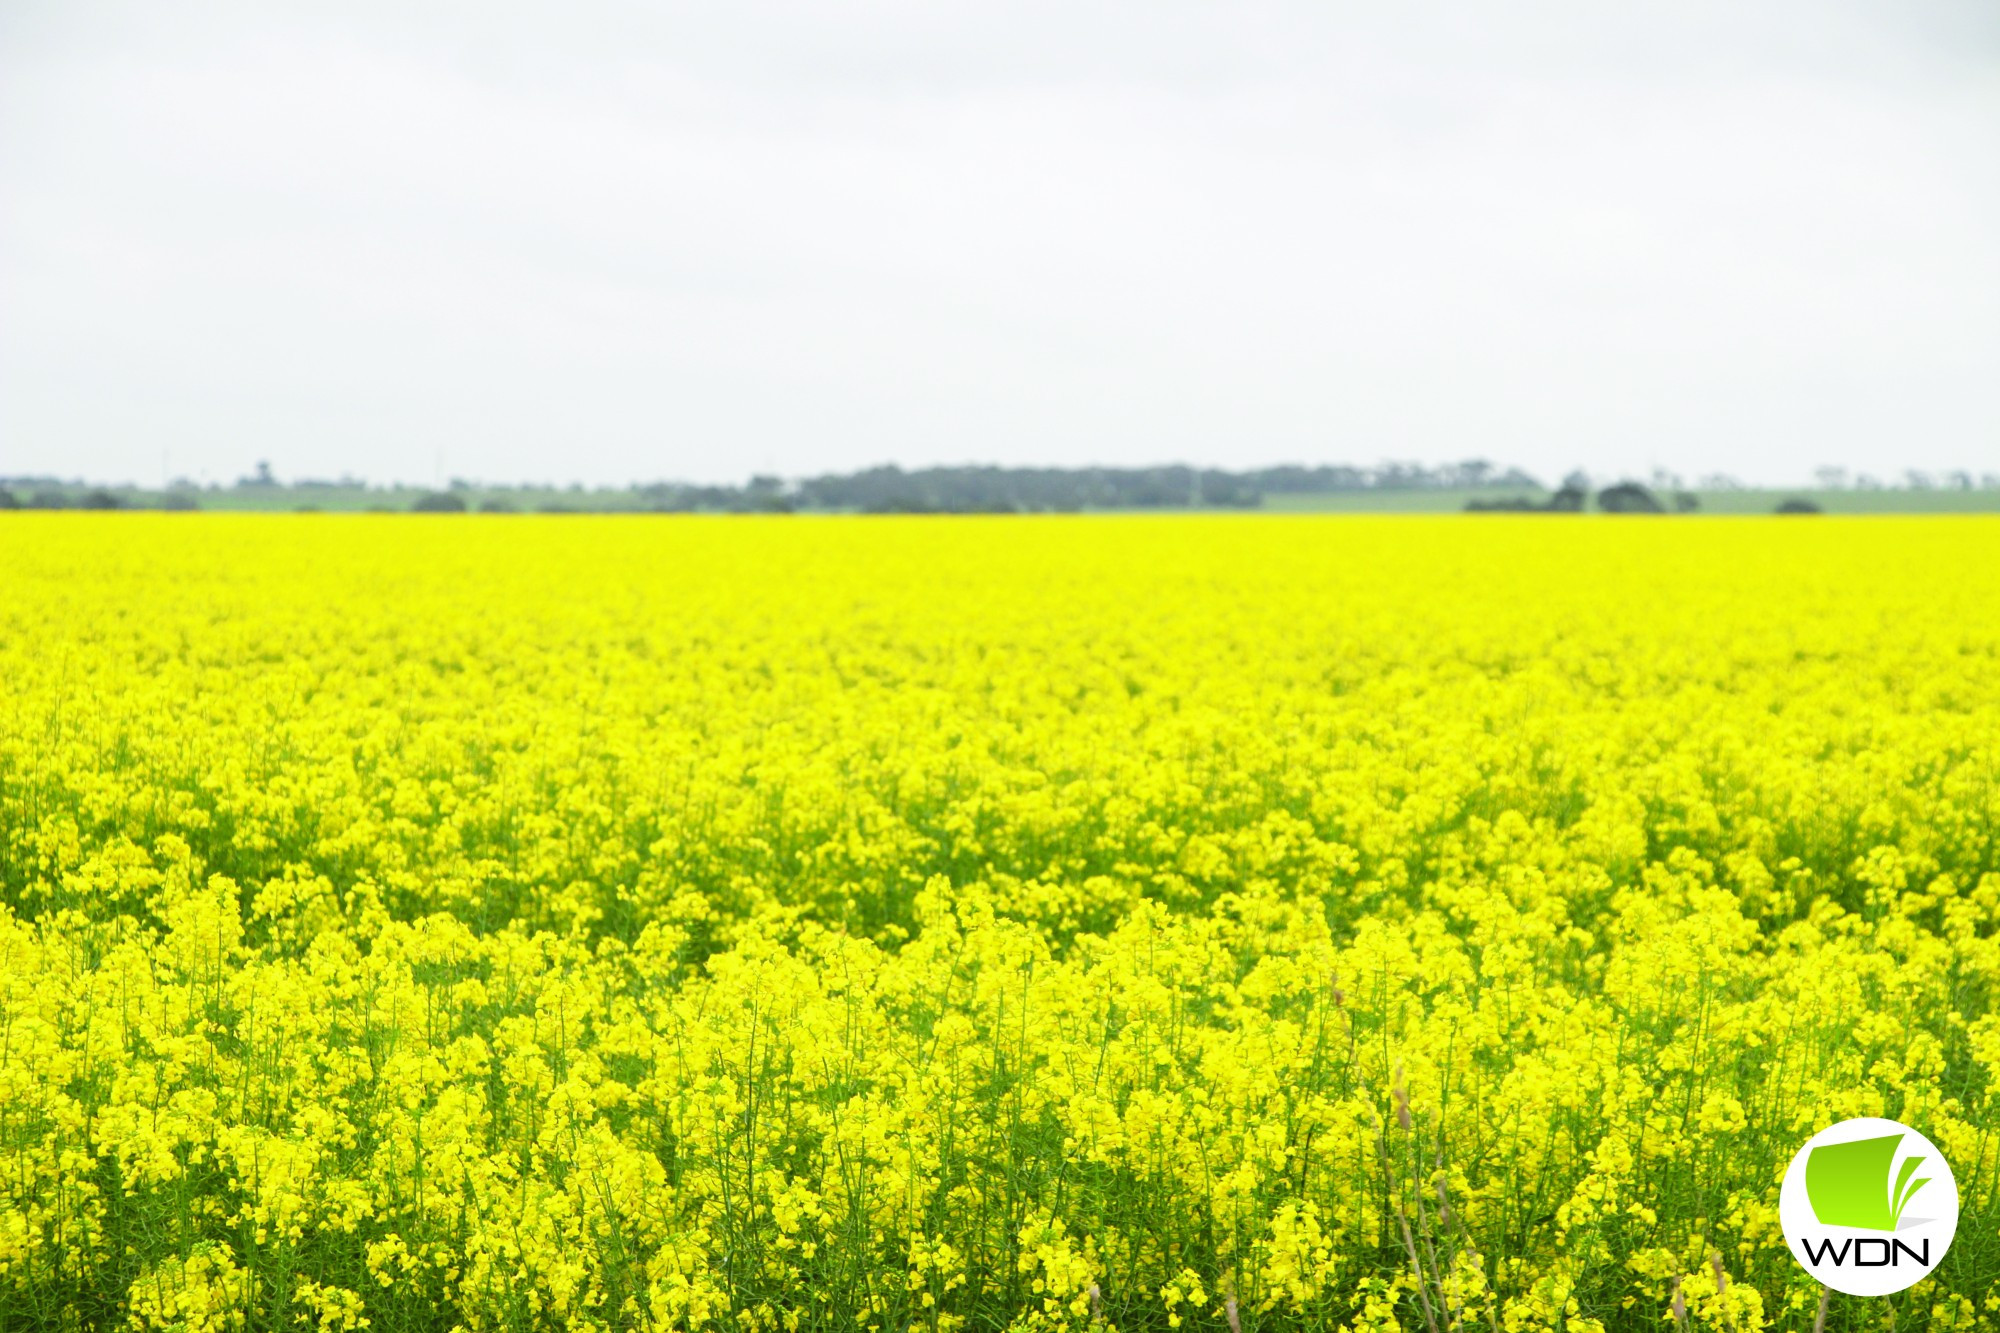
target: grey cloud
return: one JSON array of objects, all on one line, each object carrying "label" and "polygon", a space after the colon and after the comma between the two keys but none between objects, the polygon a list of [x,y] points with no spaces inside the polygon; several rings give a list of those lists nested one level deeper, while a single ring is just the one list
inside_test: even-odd
[{"label": "grey cloud", "polygon": [[161,465],[228,478],[263,456],[288,473],[472,477],[727,478],[901,461],[1256,463],[1490,456],[1544,470],[1646,471],[1656,464],[1791,480],[1821,462],[1880,469],[1993,465],[2000,422],[2000,39],[1990,5],[1848,3],[1810,5],[806,4],[266,7],[15,4],[0,21],[0,290],[0,471],[150,478]]}]

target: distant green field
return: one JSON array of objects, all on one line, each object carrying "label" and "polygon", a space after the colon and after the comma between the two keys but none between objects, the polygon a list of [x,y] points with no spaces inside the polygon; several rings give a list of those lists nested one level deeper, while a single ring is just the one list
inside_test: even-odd
[{"label": "distant green field", "polygon": [[1911,514],[2000,512],[2000,489],[1985,489],[1773,490],[1699,491],[1702,513],[1733,514],[1770,513],[1785,499],[1802,498],[1815,502],[1827,513],[1851,514],[1896,513]]},{"label": "distant green field", "polygon": [[[17,504],[38,508],[37,496],[61,495],[64,507],[92,507],[85,498],[93,493],[115,497],[126,508],[188,508],[217,512],[327,512],[410,511],[426,495],[438,494],[424,488],[328,484],[301,486],[246,486],[169,491],[121,486],[94,489],[69,483],[51,488],[16,484],[11,488]],[[471,512],[488,505],[520,512],[640,512],[648,508],[642,495],[630,489],[514,488],[472,488],[449,490]]]},{"label": "distant green field", "polygon": [[[16,484],[11,488],[16,503],[33,508],[59,494],[62,507],[194,508],[224,512],[323,512],[410,511],[430,492],[420,488],[349,485],[249,486],[164,492],[130,487],[92,489],[72,483],[49,487]],[[1785,500],[1807,499],[1829,514],[1931,514],[2000,512],[2000,488],[1836,490],[1802,489],[1696,490],[1700,513],[1716,515],[1770,514]],[[1426,487],[1402,489],[1372,488],[1306,493],[1264,492],[1261,509],[1276,513],[1424,514],[1462,512],[1470,501],[1543,500],[1548,493],[1531,489]],[[657,510],[656,498],[632,488],[464,487],[447,492],[471,511],[642,513]],[[90,504],[91,495],[116,499],[117,505]]]},{"label": "distant green field", "polygon": [[[1700,514],[1770,514],[1786,499],[1808,499],[1830,514],[1872,514],[1987,513],[2000,512],[2000,489],[1862,490],[1798,489],[1697,490]],[[1489,501],[1517,496],[1539,501],[1546,493],[1493,488],[1477,490],[1440,488],[1416,490],[1357,490],[1319,493],[1265,494],[1263,508],[1274,511],[1340,513],[1434,513],[1460,511],[1473,499]]]},{"label": "distant green field", "polygon": [[1287,512],[1364,513],[1441,513],[1462,511],[1473,498],[1488,501],[1520,498],[1538,501],[1546,498],[1546,492],[1500,488],[1461,489],[1457,488],[1387,489],[1370,488],[1316,493],[1265,493],[1262,508],[1271,511]]},{"label": "distant green field", "polygon": [[[330,512],[382,510],[409,511],[422,496],[433,493],[423,488],[383,488],[329,486],[308,488],[275,488],[243,487],[199,492],[195,502],[204,510],[252,512],[319,510]],[[637,511],[643,508],[640,497],[629,489],[573,490],[562,488],[469,488],[449,492],[463,500],[470,511],[495,502],[521,512],[545,511],[610,512]]]}]

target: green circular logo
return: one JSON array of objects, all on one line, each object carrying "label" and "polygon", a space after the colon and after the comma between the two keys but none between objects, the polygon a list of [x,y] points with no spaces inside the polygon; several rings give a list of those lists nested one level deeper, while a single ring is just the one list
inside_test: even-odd
[{"label": "green circular logo", "polygon": [[1827,1287],[1850,1295],[1879,1296],[1901,1291],[1927,1276],[1942,1259],[1954,1236],[1959,1214],[1959,1198],[1954,1177],[1940,1150],[1924,1134],[1893,1120],[1858,1117],[1831,1126],[1814,1135],[1795,1156],[1782,1182],[1779,1210],[1788,1245],[1798,1262]]}]

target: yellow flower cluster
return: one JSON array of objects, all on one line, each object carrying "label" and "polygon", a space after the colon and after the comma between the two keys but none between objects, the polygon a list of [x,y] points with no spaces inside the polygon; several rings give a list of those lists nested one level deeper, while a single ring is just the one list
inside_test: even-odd
[{"label": "yellow flower cluster", "polygon": [[1103,519],[477,519],[16,514],[0,533],[0,1328],[172,1330],[1111,1330],[1744,1333],[1812,1325],[1819,1292],[1789,1258],[1775,1218],[1780,1173],[1808,1134],[1841,1116],[1888,1113],[1918,1125],[1948,1153],[1965,1199],[1958,1241],[1937,1274],[1899,1298],[1836,1303],[1829,1328],[1992,1330],[2000,1307],[2000,1116],[2000,526],[1981,520]]}]

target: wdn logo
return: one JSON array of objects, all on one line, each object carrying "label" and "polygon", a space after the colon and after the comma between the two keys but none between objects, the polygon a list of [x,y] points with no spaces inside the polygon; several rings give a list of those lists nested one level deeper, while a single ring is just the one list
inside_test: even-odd
[{"label": "wdn logo", "polygon": [[[1830,1238],[1822,1239],[1816,1249],[1812,1238],[1802,1238],[1801,1243],[1807,1254],[1809,1263],[1815,1266],[1824,1263],[1839,1265],[1848,1261],[1849,1245],[1853,1247],[1853,1262],[1856,1267],[1897,1266],[1899,1254],[1927,1267],[1932,1267],[1929,1255],[1930,1242],[1927,1237],[1922,1241],[1923,1251],[1912,1250],[1900,1240],[1885,1241],[1878,1238],[1851,1238],[1837,1242]],[[1871,1244],[1880,1247],[1879,1252],[1867,1249]]]},{"label": "wdn logo", "polygon": [[1941,1152],[1922,1134],[1893,1120],[1862,1118],[1842,1122],[1816,1134],[1793,1159],[1780,1190],[1780,1219],[1794,1257],[1824,1285],[1852,1295],[1877,1296],[1903,1290],[1926,1276],[1943,1257],[1955,1234],[1959,1205],[1955,1180]]}]

